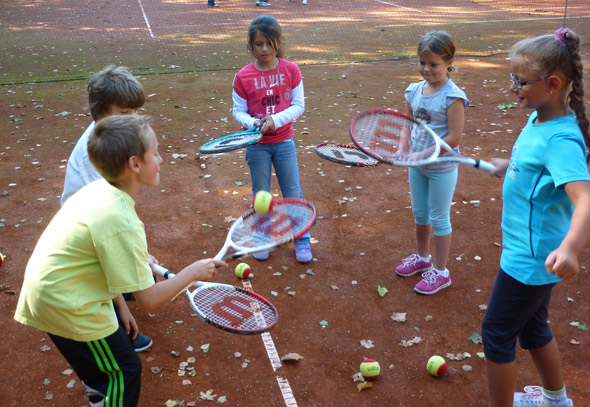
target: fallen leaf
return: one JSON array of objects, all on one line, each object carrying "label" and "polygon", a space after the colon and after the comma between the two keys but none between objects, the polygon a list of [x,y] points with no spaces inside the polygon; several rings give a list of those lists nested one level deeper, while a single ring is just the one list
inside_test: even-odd
[{"label": "fallen leaf", "polygon": [[371,383],[373,382],[365,381],[361,383],[356,384],[358,391],[361,391],[368,388],[371,388],[373,384]]},{"label": "fallen leaf", "polygon": [[281,356],[281,361],[287,362],[288,361],[298,362],[299,360],[304,359],[304,357],[297,353],[292,352],[287,354],[282,357]]},{"label": "fallen leaf", "polygon": [[372,340],[366,340],[364,339],[360,341],[360,344],[364,347],[368,349],[375,347],[375,346]]},{"label": "fallen leaf", "polygon": [[395,322],[401,323],[406,322],[407,318],[407,313],[403,312],[395,312],[391,315],[391,319]]},{"label": "fallen leaf", "polygon": [[413,339],[407,340],[402,339],[400,343],[402,347],[410,347],[421,342],[423,340],[419,337],[414,337]]},{"label": "fallen leaf", "polygon": [[200,392],[200,399],[205,400],[210,400],[210,401],[214,400],[217,395],[215,394],[213,394],[213,390],[211,389],[210,389],[206,391],[208,392]]},{"label": "fallen leaf", "polygon": [[353,382],[363,382],[365,381],[364,377],[363,377],[361,372],[356,372],[352,377]]},{"label": "fallen leaf", "polygon": [[475,333],[472,333],[468,338],[468,340],[472,341],[474,344],[478,344],[482,343],[482,338],[479,334]]},{"label": "fallen leaf", "polygon": [[384,287],[382,287],[378,285],[378,288],[377,288],[379,296],[382,297],[384,297],[388,292],[388,290]]}]

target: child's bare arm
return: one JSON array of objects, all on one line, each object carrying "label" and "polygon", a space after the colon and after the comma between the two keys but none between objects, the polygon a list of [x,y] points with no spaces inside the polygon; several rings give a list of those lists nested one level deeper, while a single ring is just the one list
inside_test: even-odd
[{"label": "child's bare arm", "polygon": [[158,282],[154,285],[147,289],[133,293],[140,307],[146,311],[150,311],[171,300],[196,281],[210,281],[216,274],[218,267],[227,267],[226,263],[222,261],[211,259],[205,259],[194,262],[183,269],[173,278]]},{"label": "child's bare arm", "polygon": [[545,265],[547,269],[561,278],[566,279],[575,277],[579,272],[578,255],[586,243],[590,234],[590,181],[578,181],[566,184],[565,189],[568,195],[574,204],[575,208],[571,221],[569,231],[558,248],[548,255]]}]

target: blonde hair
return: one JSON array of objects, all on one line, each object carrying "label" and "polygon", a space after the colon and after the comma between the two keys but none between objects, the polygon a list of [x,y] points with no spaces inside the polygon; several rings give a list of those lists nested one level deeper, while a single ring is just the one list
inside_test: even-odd
[{"label": "blonde hair", "polygon": [[149,116],[127,115],[113,115],[102,119],[97,122],[90,136],[88,143],[88,151],[89,159],[101,175],[109,182],[115,181],[123,172],[130,157],[136,156],[143,161],[145,153],[149,146],[149,141],[146,136],[151,120]]},{"label": "blonde hair", "polygon": [[89,106],[93,119],[96,121],[110,114],[110,106],[113,104],[121,108],[139,109],[145,102],[145,97],[142,86],[136,78],[131,73],[127,67],[121,66],[109,65],[99,72],[95,74],[88,80],[87,87],[89,98]]},{"label": "blonde hair", "polygon": [[569,106],[575,114],[578,125],[583,135],[587,147],[590,147],[590,135],[589,122],[585,111],[583,81],[583,65],[580,53],[580,37],[571,30],[563,28],[552,34],[547,34],[532,38],[526,38],[516,43],[511,49],[510,57],[518,55],[526,59],[531,71],[544,78],[554,74],[571,83],[571,89],[567,95]]},{"label": "blonde hair", "polygon": [[[433,31],[424,35],[418,45],[417,52],[418,57],[425,52],[429,52],[439,56],[446,62],[452,61],[455,56],[456,47],[450,35],[444,31]],[[448,73],[455,70],[455,66],[451,65],[447,69]]]}]

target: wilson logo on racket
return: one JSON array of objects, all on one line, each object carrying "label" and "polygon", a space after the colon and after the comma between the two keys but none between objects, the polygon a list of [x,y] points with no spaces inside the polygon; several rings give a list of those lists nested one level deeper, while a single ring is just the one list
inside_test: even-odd
[{"label": "wilson logo on racket", "polygon": [[270,236],[274,238],[285,236],[287,236],[291,230],[296,229],[302,222],[296,218],[290,217],[284,213],[279,213],[272,221],[267,217],[262,217],[256,220],[256,221],[251,227],[251,233],[260,233],[266,236]]},{"label": "wilson logo on racket", "polygon": [[403,126],[399,124],[383,118],[380,118],[377,123],[374,136],[370,141],[369,149],[384,151],[388,153],[395,154],[399,145],[399,135],[402,130]]},{"label": "wilson logo on racket", "polygon": [[233,326],[240,326],[255,314],[250,310],[251,302],[244,298],[236,296],[227,296],[220,301],[212,305],[211,310],[220,318],[225,318]]}]

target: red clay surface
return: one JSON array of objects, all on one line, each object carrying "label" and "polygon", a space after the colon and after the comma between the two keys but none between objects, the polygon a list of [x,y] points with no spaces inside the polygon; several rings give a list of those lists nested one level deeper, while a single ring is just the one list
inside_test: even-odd
[{"label": "red clay surface", "polygon": [[[274,372],[261,337],[236,336],[214,328],[194,316],[184,296],[150,314],[131,306],[143,332],[155,340],[151,352],[140,354],[144,364],[141,406],[188,405],[215,405],[223,395],[228,406],[287,406],[278,379],[287,381],[298,406],[485,406],[487,393],[484,360],[477,355],[483,348],[467,338],[478,332],[499,264],[501,236],[501,181],[468,167],[461,167],[452,209],[453,241],[449,263],[453,286],[431,297],[419,296],[412,289],[418,278],[399,278],[392,271],[402,258],[416,250],[406,171],[384,165],[373,168],[348,168],[318,158],[312,147],[321,142],[349,143],[348,126],[355,112],[378,107],[403,108],[403,90],[417,78],[415,60],[394,62],[303,67],[307,110],[295,126],[304,196],[316,205],[320,217],[312,232],[314,263],[298,265],[290,248],[277,249],[265,263],[248,258],[254,274],[253,289],[274,302],[281,318],[270,334],[279,357],[294,351],[305,358],[296,363],[284,363]],[[76,376],[63,374],[69,367],[44,333],[17,323],[12,319],[26,264],[38,237],[58,208],[66,162],[72,147],[90,121],[86,109],[85,81],[3,86],[0,161],[0,251],[7,256],[0,270],[0,318],[3,373],[0,378],[0,406],[87,406],[84,390]],[[145,223],[151,253],[174,272],[197,258],[214,256],[221,247],[229,224],[226,217],[239,215],[249,206],[250,182],[243,152],[200,158],[197,148],[210,138],[238,130],[230,114],[232,72],[211,73],[149,76],[142,81],[149,96],[143,112],[152,116],[164,159],[160,187],[142,190],[137,200],[138,213]],[[515,102],[508,90],[509,65],[504,55],[477,60],[459,59],[453,78],[465,90],[472,104],[467,110],[463,151],[485,158],[507,157],[528,113],[516,108],[500,110],[497,105]],[[588,324],[590,279],[586,266],[575,280],[561,283],[554,290],[550,319],[560,346],[569,395],[579,407],[590,400],[590,352],[588,331],[571,323]],[[352,378],[365,356],[379,361],[383,372],[370,389],[358,391]],[[465,353],[472,356],[460,361],[449,360],[446,376],[434,379],[424,369],[429,356]],[[539,383],[529,355],[519,350],[517,389]],[[232,269],[220,274],[217,281],[240,285]],[[179,363],[188,361],[196,374],[179,376]],[[407,312],[406,323],[392,321],[393,312]],[[422,342],[407,348],[400,344],[419,336]],[[215,401],[199,399],[211,388]],[[585,249],[580,263],[587,266],[590,256]],[[390,291],[383,297],[378,296],[378,285]],[[372,341],[375,347],[365,348],[361,342]],[[200,348],[209,343],[208,353]],[[275,179],[272,192],[278,192]]]}]

